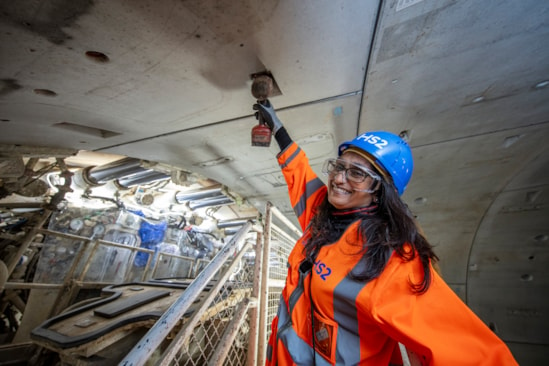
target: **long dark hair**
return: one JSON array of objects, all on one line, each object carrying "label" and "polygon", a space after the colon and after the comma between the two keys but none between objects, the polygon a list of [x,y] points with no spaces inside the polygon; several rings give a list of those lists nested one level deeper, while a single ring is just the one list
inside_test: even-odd
[{"label": "long dark hair", "polygon": [[[357,248],[357,253],[363,253],[359,264],[350,273],[351,278],[358,281],[368,281],[378,277],[382,272],[393,251],[406,261],[412,261],[416,255],[420,258],[424,273],[423,280],[418,283],[409,282],[414,293],[424,293],[429,288],[431,281],[430,261],[439,261],[431,245],[422,234],[411,212],[407,206],[401,199],[392,184],[382,180],[376,195],[378,203],[378,207],[375,213],[359,216],[360,224],[358,234],[363,244],[361,248]],[[310,239],[305,242],[305,256],[314,260],[321,246],[336,241],[342,233],[335,225],[332,214],[335,209],[326,199],[319,205],[310,225]],[[406,244],[411,245],[413,250],[407,250]]]}]

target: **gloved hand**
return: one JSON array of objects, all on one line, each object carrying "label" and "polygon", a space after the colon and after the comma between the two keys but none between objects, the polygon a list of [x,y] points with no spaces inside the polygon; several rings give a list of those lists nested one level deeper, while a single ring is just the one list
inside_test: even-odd
[{"label": "gloved hand", "polygon": [[255,113],[257,118],[261,117],[263,120],[271,130],[274,135],[283,125],[277,116],[274,109],[272,105],[267,98],[263,103],[257,103],[253,105],[253,109],[259,111]]}]

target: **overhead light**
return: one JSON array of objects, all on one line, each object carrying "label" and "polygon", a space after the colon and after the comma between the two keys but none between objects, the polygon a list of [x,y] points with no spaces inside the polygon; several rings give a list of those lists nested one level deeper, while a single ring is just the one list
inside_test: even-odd
[{"label": "overhead light", "polygon": [[485,97],[483,96],[479,96],[475,97],[472,101],[473,103],[477,103],[481,102],[485,100]]},{"label": "overhead light", "polygon": [[543,81],[542,81],[538,83],[533,87],[536,89],[541,89],[547,87],[549,84],[549,80],[545,80]]},{"label": "overhead light", "polygon": [[523,135],[512,135],[514,136],[509,136],[504,139],[503,146],[505,148],[507,148],[511,146],[519,140]]}]

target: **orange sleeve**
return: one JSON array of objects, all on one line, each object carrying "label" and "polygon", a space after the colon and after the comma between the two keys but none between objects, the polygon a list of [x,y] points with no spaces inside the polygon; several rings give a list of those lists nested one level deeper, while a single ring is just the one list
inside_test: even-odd
[{"label": "orange sleeve", "polygon": [[277,155],[278,161],[287,184],[289,193],[290,202],[302,229],[304,232],[308,224],[314,214],[314,207],[321,203],[326,194],[327,188],[310,167],[308,159],[303,150],[294,142]]},{"label": "orange sleeve", "polygon": [[496,366],[518,365],[508,348],[461,300],[431,267],[432,281],[428,291],[420,295],[413,293],[409,284],[409,279],[416,283],[422,278],[423,273],[419,257],[406,263],[394,254],[383,273],[373,284],[370,310],[374,320],[383,332],[393,339],[405,345],[408,350],[417,354],[424,365],[492,365]]}]

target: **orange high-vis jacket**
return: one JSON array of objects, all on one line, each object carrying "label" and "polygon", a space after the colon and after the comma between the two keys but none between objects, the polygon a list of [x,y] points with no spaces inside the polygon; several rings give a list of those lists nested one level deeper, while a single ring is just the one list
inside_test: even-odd
[{"label": "orange high-vis jacket", "polygon": [[349,278],[349,273],[359,262],[362,245],[358,232],[359,221],[352,223],[338,241],[321,247],[314,264],[307,265],[303,252],[303,244],[309,234],[307,228],[316,207],[325,199],[327,189],[310,167],[307,157],[297,144],[292,143],[277,156],[288,185],[290,200],[304,232],[303,237],[298,240],[289,257],[286,284],[281,296],[278,312],[272,323],[272,331],[267,350],[267,365],[376,365],[403,364],[398,352],[398,342],[417,355],[423,365],[518,365],[506,345],[461,301],[433,269],[431,286],[424,294],[417,294],[412,291],[409,282],[418,283],[423,279],[423,269],[419,257],[407,262],[393,252],[380,276],[368,282],[358,282]]}]

